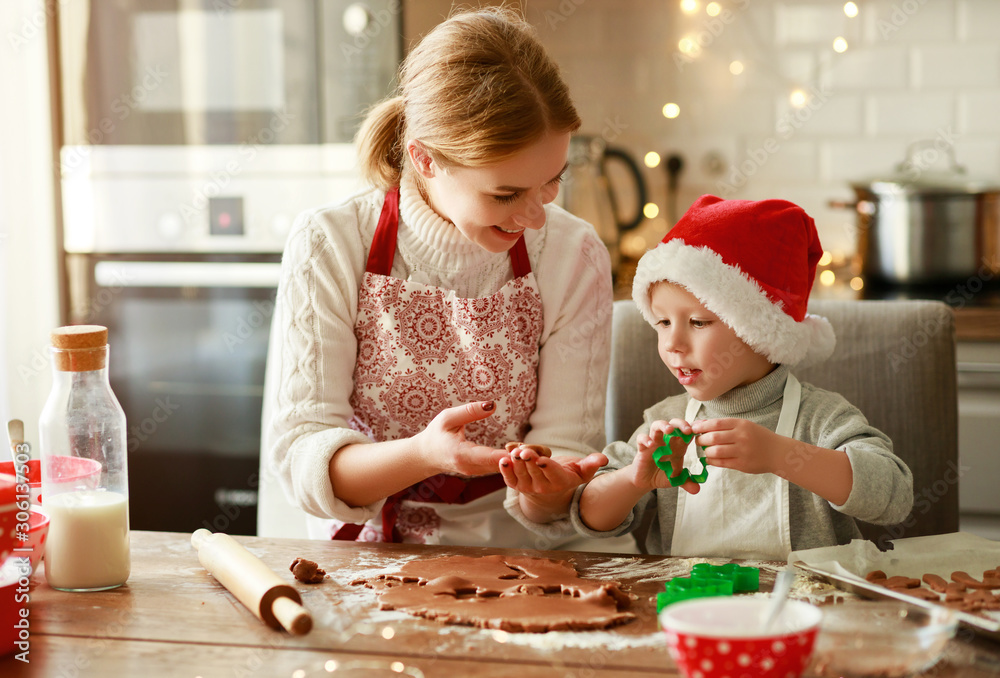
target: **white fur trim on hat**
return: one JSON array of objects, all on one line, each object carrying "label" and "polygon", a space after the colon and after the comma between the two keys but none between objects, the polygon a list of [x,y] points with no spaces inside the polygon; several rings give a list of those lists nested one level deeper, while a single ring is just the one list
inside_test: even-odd
[{"label": "white fur trim on hat", "polygon": [[731,328],[752,349],[773,363],[790,365],[819,362],[832,355],[835,344],[835,334],[829,322],[821,316],[808,315],[799,323],[783,310],[781,303],[772,302],[761,287],[735,266],[727,265],[716,252],[707,247],[692,247],[677,238],[646,252],[639,261],[633,284],[633,298],[646,321],[655,326],[656,320],[650,308],[649,289],[655,282],[668,281],[682,285]]}]

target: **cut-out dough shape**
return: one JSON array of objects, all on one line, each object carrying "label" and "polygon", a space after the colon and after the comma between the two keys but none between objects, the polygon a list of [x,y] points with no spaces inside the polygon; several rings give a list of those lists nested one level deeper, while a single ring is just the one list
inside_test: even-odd
[{"label": "cut-out dough shape", "polygon": [[636,615],[625,611],[631,598],[621,590],[618,583],[581,579],[573,566],[564,561],[531,557],[494,555],[480,557],[454,556],[412,561],[404,565],[398,572],[352,582],[378,590],[381,609],[395,609],[417,616],[442,622],[510,631],[543,632],[551,630],[583,630],[607,628],[632,621]]}]

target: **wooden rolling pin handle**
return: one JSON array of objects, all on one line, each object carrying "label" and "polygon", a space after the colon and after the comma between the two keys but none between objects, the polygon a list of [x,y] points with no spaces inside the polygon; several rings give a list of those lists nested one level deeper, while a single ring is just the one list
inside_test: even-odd
[{"label": "wooden rolling pin handle", "polygon": [[274,600],[272,607],[272,612],[281,625],[292,634],[299,635],[307,634],[311,630],[313,621],[308,610],[290,598],[282,596]]},{"label": "wooden rolling pin handle", "polygon": [[294,634],[306,634],[312,629],[312,621],[309,611],[301,605],[301,598],[297,590],[283,581],[271,570],[231,537],[223,533],[212,533],[204,528],[192,533],[191,542],[198,552],[200,562],[216,579],[262,621],[273,627],[282,627]]}]

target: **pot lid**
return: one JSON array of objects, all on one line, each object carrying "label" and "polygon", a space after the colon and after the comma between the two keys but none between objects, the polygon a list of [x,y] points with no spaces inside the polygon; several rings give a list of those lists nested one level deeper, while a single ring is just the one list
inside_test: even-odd
[{"label": "pot lid", "polygon": [[931,142],[916,142],[908,147],[906,159],[897,165],[895,173],[888,175],[879,175],[869,178],[850,182],[851,187],[857,190],[866,190],[877,193],[925,194],[929,193],[950,194],[975,194],[1000,190],[1000,181],[971,176],[967,174],[965,168],[957,164],[951,147]]}]

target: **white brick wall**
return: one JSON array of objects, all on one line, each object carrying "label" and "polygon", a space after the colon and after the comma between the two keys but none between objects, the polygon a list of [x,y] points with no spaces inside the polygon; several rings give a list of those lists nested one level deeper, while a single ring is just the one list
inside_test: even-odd
[{"label": "white brick wall", "polygon": [[[851,198],[850,181],[892,173],[912,142],[923,140],[953,145],[956,160],[971,173],[1000,184],[1000,0],[856,0],[861,14],[852,19],[843,15],[844,0],[717,0],[724,13],[714,19],[705,13],[706,0],[701,0],[696,14],[682,14],[678,0],[531,0],[527,5],[527,18],[538,26],[540,36],[564,69],[584,120],[584,130],[594,133],[611,132],[614,144],[631,149],[639,159],[648,151],[681,152],[687,163],[681,178],[680,212],[701,193],[731,190],[731,197],[750,198],[782,197],[800,202],[816,218],[824,243],[832,249],[854,247],[850,213],[828,208],[828,200]],[[666,201],[664,168],[646,169],[653,199],[663,209]],[[703,45],[695,60],[679,59],[678,41],[688,35]],[[796,88],[812,94],[809,109],[793,109],[789,97]],[[681,117],[668,121],[659,113],[668,100],[681,106]],[[845,53],[833,52],[834,38],[844,36],[849,46]],[[650,224],[650,239],[659,240],[665,221]],[[744,73],[733,76],[728,69],[734,59],[744,63]],[[720,159],[713,174],[710,159]],[[554,24],[546,16],[566,19]]]}]

